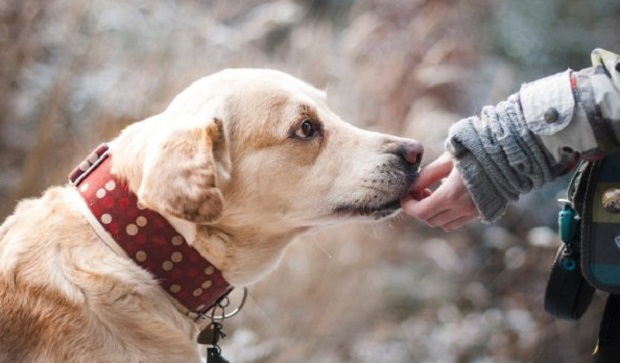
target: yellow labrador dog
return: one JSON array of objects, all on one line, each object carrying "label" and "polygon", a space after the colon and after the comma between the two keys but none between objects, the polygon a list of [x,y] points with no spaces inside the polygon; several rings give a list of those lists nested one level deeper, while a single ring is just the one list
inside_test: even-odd
[{"label": "yellow labrador dog", "polygon": [[349,221],[377,220],[397,214],[401,198],[417,174],[423,148],[415,141],[362,130],[346,123],[327,107],[324,93],[291,76],[272,70],[237,69],[223,71],[200,80],[178,95],[164,112],[128,126],[117,138],[97,149],[73,172],[70,185],[50,188],[39,198],[22,201],[0,229],[0,362],[198,362],[201,358],[196,338],[203,324],[196,319],[232,288],[250,285],[265,276],[277,264],[289,242],[299,234],[319,226]]}]

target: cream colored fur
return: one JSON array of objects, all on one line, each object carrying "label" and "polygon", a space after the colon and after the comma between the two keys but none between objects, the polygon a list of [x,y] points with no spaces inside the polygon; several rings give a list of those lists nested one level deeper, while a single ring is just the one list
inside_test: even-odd
[{"label": "cream colored fur", "polygon": [[[197,81],[179,95],[163,113],[131,125],[110,143],[113,159],[113,172],[126,181],[144,205],[163,214],[192,246],[222,271],[225,278],[234,286],[247,286],[262,278],[275,267],[292,238],[314,227],[347,221],[375,220],[397,213],[399,200],[411,182],[418,165],[404,157],[403,150],[414,145],[413,141],[362,130],[344,122],[327,107],[324,93],[286,74],[268,70],[227,70]],[[99,239],[80,211],[81,196],[69,185],[50,188],[40,198],[22,201],[0,229],[0,362],[199,362],[199,348],[195,342],[198,328],[193,321],[183,315],[151,276],[126,257],[116,253]],[[317,128],[311,138],[309,134],[305,120]]]}]

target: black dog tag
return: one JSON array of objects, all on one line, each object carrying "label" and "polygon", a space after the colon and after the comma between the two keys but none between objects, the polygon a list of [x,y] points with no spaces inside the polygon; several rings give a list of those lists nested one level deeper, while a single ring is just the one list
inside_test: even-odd
[{"label": "black dog tag", "polygon": [[197,343],[210,346],[207,349],[207,354],[206,363],[228,363],[228,361],[221,356],[221,348],[217,344],[220,340],[220,339],[226,337],[222,330],[223,327],[221,323],[213,321],[212,323],[208,325],[205,329],[201,331],[197,338]]},{"label": "black dog tag", "polygon": [[209,363],[229,363],[229,361],[225,359],[221,356],[221,350],[217,347],[211,347],[207,349],[207,357],[206,362]]},{"label": "black dog tag", "polygon": [[209,324],[205,329],[201,331],[197,338],[197,343],[205,345],[216,345],[223,336],[222,328],[222,324],[216,322],[212,322],[214,323]]}]

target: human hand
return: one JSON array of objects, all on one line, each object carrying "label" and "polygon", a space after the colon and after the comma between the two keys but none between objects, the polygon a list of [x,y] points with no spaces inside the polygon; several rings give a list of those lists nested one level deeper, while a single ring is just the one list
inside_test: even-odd
[{"label": "human hand", "polygon": [[[448,232],[457,229],[466,223],[480,215],[469,192],[463,182],[462,178],[453,163],[452,155],[446,152],[421,170],[419,177],[412,186],[409,192],[401,201],[401,206],[406,214],[420,220],[433,227],[439,227]],[[443,179],[445,178],[439,187],[434,191],[429,188]]]}]

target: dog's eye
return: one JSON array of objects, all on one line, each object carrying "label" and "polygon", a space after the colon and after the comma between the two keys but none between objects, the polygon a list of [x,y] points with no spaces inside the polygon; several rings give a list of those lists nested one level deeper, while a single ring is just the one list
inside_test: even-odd
[{"label": "dog's eye", "polygon": [[317,128],[314,123],[310,120],[306,120],[301,123],[300,127],[296,130],[295,134],[297,137],[305,139],[313,137],[316,133],[317,132]]}]

